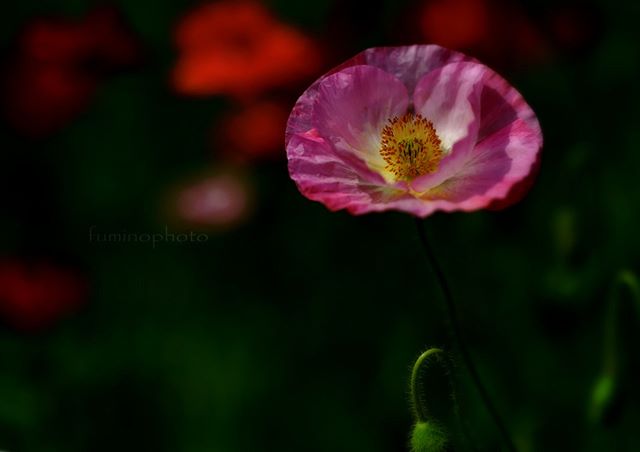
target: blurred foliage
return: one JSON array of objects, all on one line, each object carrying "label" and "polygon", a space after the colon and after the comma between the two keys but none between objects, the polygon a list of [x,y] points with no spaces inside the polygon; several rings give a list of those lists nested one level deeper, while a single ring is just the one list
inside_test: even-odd
[{"label": "blurred foliage", "polygon": [[[40,257],[70,265],[88,278],[90,296],[82,308],[40,331],[23,331],[4,319],[0,325],[0,450],[15,451],[323,451],[406,452],[412,422],[407,391],[411,363],[426,346],[450,348],[440,291],[422,255],[412,219],[399,213],[358,217],[332,212],[302,197],[287,174],[284,153],[273,159],[243,164],[255,192],[255,208],[250,219],[229,229],[208,230],[205,243],[118,243],[90,240],[90,231],[152,233],[164,230],[169,221],[164,210],[170,188],[200,171],[228,165],[211,138],[211,127],[230,108],[224,97],[187,98],[174,94],[168,81],[176,56],[172,32],[178,21],[196,2],[135,0],[115,3],[142,46],[141,64],[103,78],[87,108],[65,127],[44,138],[25,137],[4,122],[0,131],[0,252],[13,258]],[[552,50],[537,61],[491,61],[519,89],[538,114],[546,137],[541,171],[533,190],[520,204],[505,211],[433,215],[426,222],[461,309],[461,321],[481,374],[521,451],[635,451],[639,449],[640,395],[637,385],[640,363],[634,353],[627,353],[615,415],[603,423],[589,418],[589,404],[601,369],[608,294],[621,268],[638,273],[640,264],[640,192],[636,187],[639,164],[640,121],[638,5],[634,2],[582,2],[563,5],[585,14],[587,37],[576,46],[560,47],[545,19],[561,6],[549,0],[516,5]],[[276,15],[321,41],[327,49],[327,68],[369,46],[425,42],[407,26],[421,2],[345,2],[276,0],[270,6]],[[20,30],[36,16],[82,17],[94,4],[80,0],[41,0],[8,3],[0,17],[5,67]],[[461,415],[477,450],[500,450],[498,435],[459,362],[454,369]],[[632,324],[621,337],[630,351],[638,350],[637,317],[626,316]]]}]

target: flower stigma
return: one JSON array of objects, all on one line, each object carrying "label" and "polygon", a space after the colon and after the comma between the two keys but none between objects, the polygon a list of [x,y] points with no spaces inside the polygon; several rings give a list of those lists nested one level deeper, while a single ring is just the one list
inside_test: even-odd
[{"label": "flower stigma", "polygon": [[386,163],[385,169],[394,175],[396,180],[410,181],[416,177],[435,172],[443,156],[440,140],[431,121],[418,114],[407,113],[401,117],[394,117],[389,119],[387,125],[382,129],[380,154]]}]

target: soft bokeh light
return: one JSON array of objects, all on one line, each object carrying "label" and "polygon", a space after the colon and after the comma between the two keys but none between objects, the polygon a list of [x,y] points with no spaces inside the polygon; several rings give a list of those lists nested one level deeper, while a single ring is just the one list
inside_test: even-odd
[{"label": "soft bokeh light", "polygon": [[219,170],[212,174],[193,179],[179,187],[171,197],[172,210],[176,216],[178,221],[192,227],[209,228],[226,228],[237,225],[247,219],[251,211],[253,201],[251,190],[246,178],[233,170]]}]

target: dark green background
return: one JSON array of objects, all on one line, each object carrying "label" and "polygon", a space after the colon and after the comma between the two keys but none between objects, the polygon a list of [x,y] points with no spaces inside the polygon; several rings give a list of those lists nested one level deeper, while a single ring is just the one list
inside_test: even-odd
[{"label": "dark green background", "polygon": [[[117,3],[145,46],[145,61],[140,68],[107,80],[83,116],[45,141],[22,140],[5,127],[2,131],[0,249],[5,253],[60,253],[81,263],[91,282],[90,299],[84,307],[46,331],[31,334],[0,327],[0,451],[179,451],[192,452],[299,451],[392,452],[405,450],[411,423],[407,387],[410,365],[426,346],[442,346],[451,351],[440,292],[420,248],[412,217],[395,213],[357,217],[330,211],[302,197],[288,176],[285,159],[253,164],[248,170],[256,192],[256,208],[249,221],[231,230],[210,233],[205,244],[125,244],[88,242],[88,230],[153,232],[163,230],[162,203],[168,187],[194,172],[222,164],[209,149],[209,127],[228,107],[224,98],[188,99],[173,95],[166,80],[176,58],[171,33],[177,19],[190,8],[186,2],[137,0]],[[521,451],[640,451],[637,334],[640,313],[631,310],[615,325],[621,339],[615,352],[623,367],[617,382],[619,397],[604,422],[588,419],[592,388],[603,367],[603,334],[611,287],[621,269],[639,270],[640,255],[639,215],[640,122],[638,6],[633,2],[599,1],[588,6],[597,16],[593,41],[579,52],[558,52],[550,61],[504,72],[537,112],[546,138],[540,175],[530,194],[518,205],[505,211],[433,215],[425,223],[459,303],[464,332],[488,388]],[[352,40],[341,43],[344,58],[369,46],[401,44],[392,32],[403,19],[403,4],[277,0],[272,7],[279,16],[317,36],[327,36],[336,23],[352,25]],[[468,381],[463,365],[454,353],[456,389],[461,414],[479,451],[500,450],[499,436]],[[78,0],[12,2],[2,7],[2,39],[7,47],[24,23],[36,14],[82,15],[92,4]],[[550,1],[522,4],[533,19],[556,5]]]}]

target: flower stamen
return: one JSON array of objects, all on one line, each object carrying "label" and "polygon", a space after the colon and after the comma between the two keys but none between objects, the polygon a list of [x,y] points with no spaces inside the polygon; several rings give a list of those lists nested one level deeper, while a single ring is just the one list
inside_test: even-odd
[{"label": "flower stamen", "polygon": [[419,176],[436,171],[443,154],[441,147],[441,142],[432,123],[419,114],[408,113],[401,117],[392,117],[382,131],[380,154],[387,164],[385,169],[393,174],[397,180],[409,181]]}]

